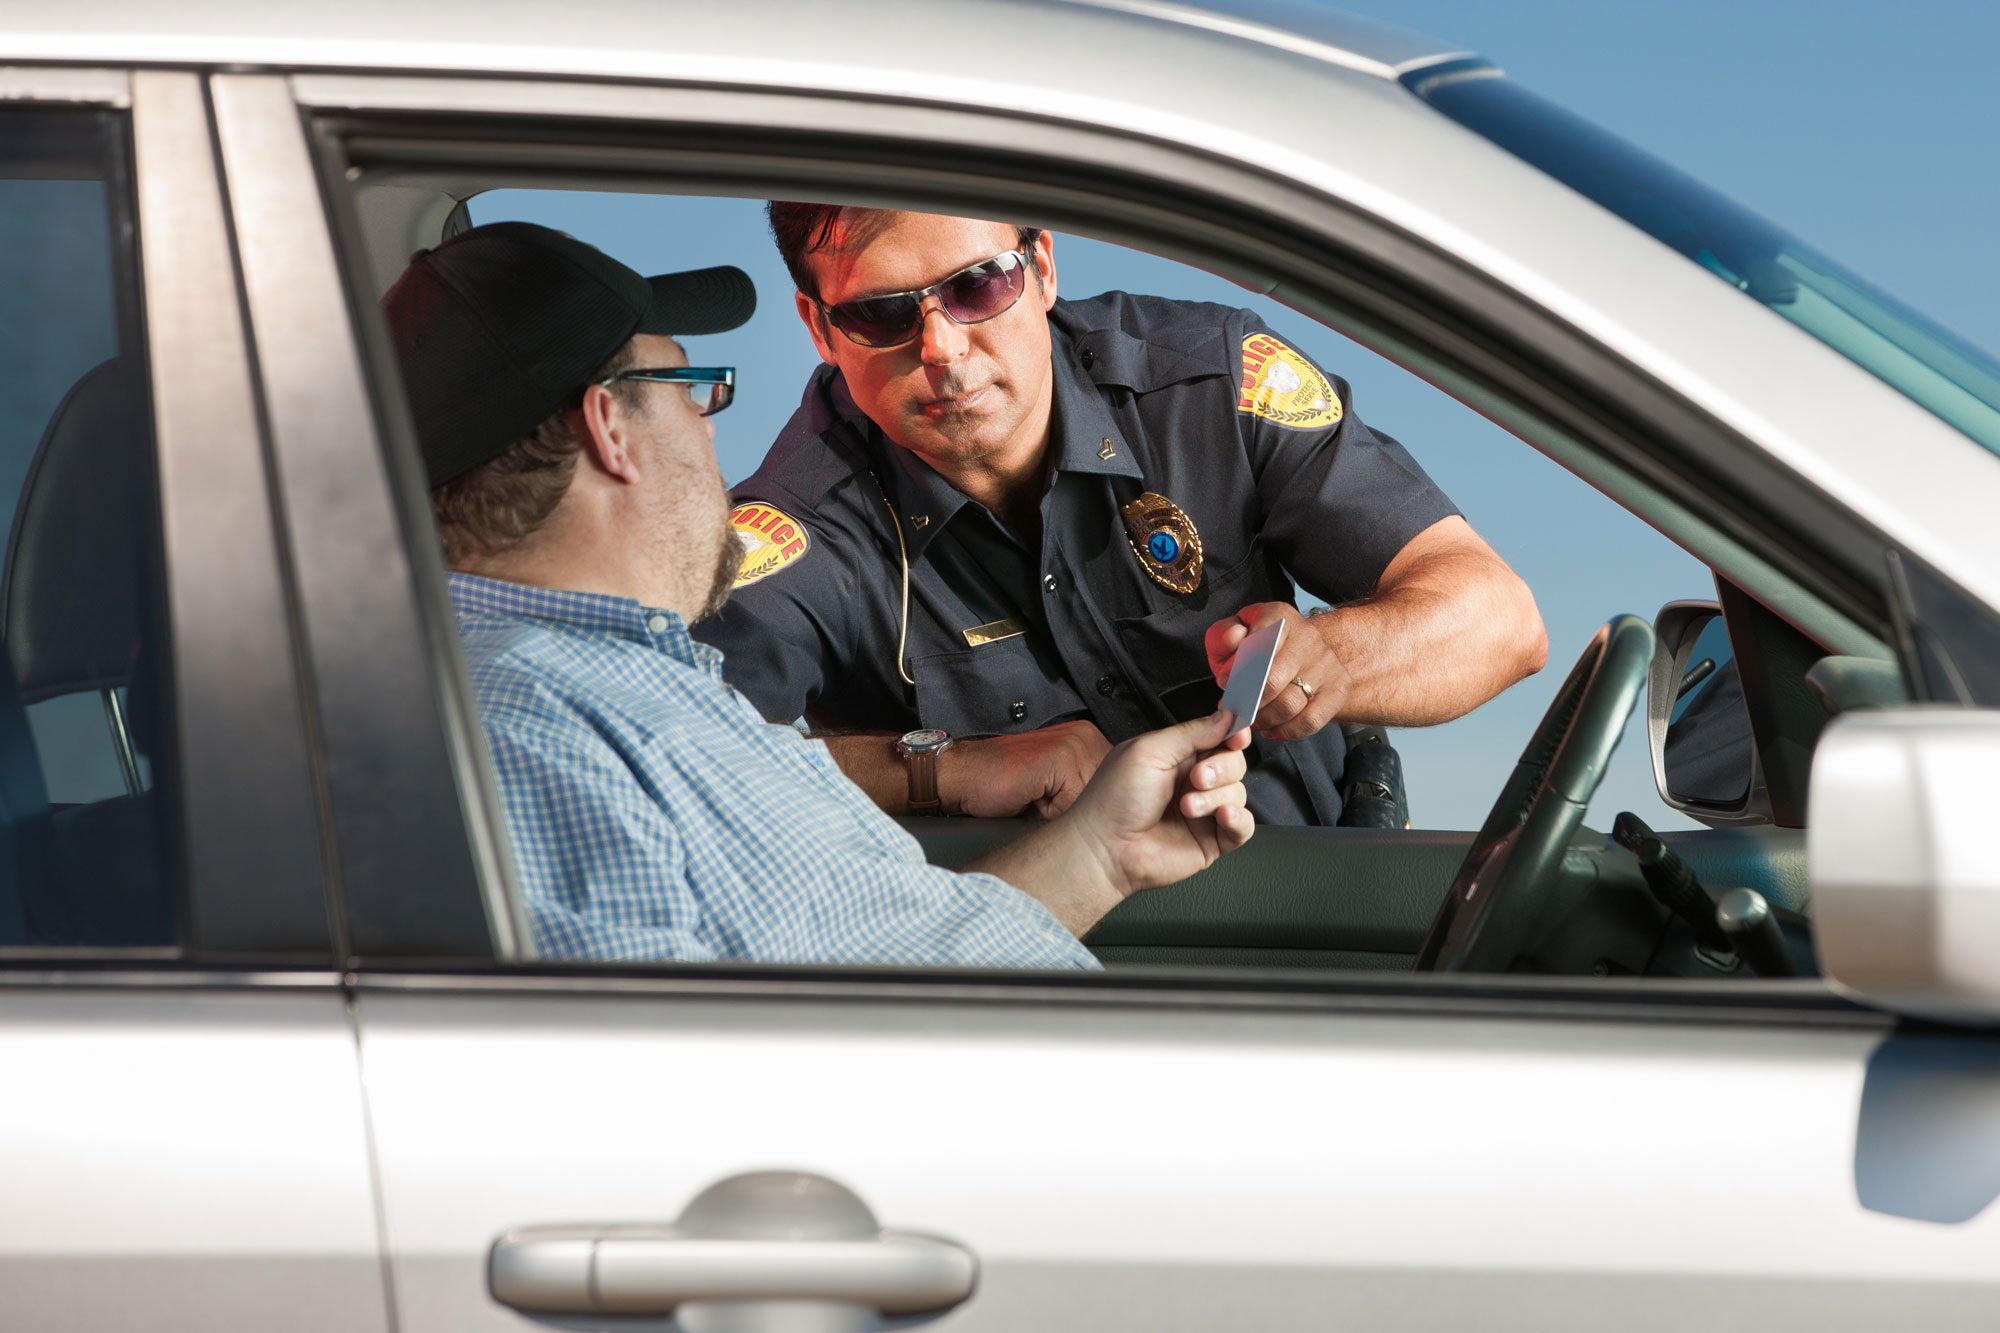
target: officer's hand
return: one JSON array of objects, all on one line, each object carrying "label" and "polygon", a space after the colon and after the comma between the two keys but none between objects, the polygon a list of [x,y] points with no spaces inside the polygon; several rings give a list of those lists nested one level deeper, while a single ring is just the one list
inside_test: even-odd
[{"label": "officer's hand", "polygon": [[1253,726],[1260,736],[1284,742],[1309,736],[1338,719],[1351,687],[1350,674],[1309,619],[1287,603],[1269,602],[1245,607],[1234,616],[1214,623],[1206,631],[1205,646],[1209,662],[1219,684],[1226,685],[1236,648],[1251,631],[1279,617],[1288,621],[1282,644],[1272,666]]},{"label": "officer's hand", "polygon": [[1221,713],[1139,736],[1115,748],[1062,824],[1094,860],[1107,855],[1112,883],[1121,896],[1185,879],[1250,839],[1256,821],[1245,806],[1243,749],[1249,742],[1248,728],[1228,733],[1229,718]]},{"label": "officer's hand", "polygon": [[955,743],[942,757],[940,772],[940,798],[947,810],[978,817],[1014,817],[1031,809],[1046,820],[1064,812],[1075,802],[1112,747],[1092,722],[1078,719],[1026,732]]}]

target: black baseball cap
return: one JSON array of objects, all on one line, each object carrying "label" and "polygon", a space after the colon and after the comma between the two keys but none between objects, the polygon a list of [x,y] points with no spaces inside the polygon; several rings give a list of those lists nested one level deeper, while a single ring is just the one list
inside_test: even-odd
[{"label": "black baseball cap", "polygon": [[500,455],[547,418],[576,401],[593,373],[636,333],[708,335],[739,327],[755,312],[755,289],[746,273],[729,265],[647,278],[583,242],[555,230],[524,222],[498,222],[469,229],[417,254],[382,299],[414,415],[431,488],[436,488]]}]

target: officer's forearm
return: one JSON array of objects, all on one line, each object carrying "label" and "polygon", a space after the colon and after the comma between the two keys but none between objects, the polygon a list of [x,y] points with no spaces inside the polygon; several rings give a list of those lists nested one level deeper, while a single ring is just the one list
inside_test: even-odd
[{"label": "officer's forearm", "polygon": [[[1109,744],[1089,721],[1072,720],[1022,733],[956,741],[936,757],[938,794],[943,813],[1009,818],[1026,812],[1052,818],[1075,800],[1109,748]],[[824,738],[843,771],[889,814],[909,812],[907,768],[894,749],[895,737],[885,733],[835,735]]]},{"label": "officer's forearm", "polygon": [[1547,655],[1546,634],[1529,588],[1496,555],[1454,551],[1415,561],[1393,582],[1368,599],[1313,616],[1309,622],[1346,669],[1351,682],[1338,719],[1401,726],[1430,725],[1461,716],[1543,666]]},{"label": "officer's forearm", "polygon": [[[882,809],[893,816],[909,814],[908,773],[906,762],[894,752],[899,735],[890,733],[848,733],[822,736],[842,771]],[[939,800],[944,814],[957,814],[965,811],[969,787],[992,776],[986,773],[986,741],[974,739],[955,742],[936,759]],[[1034,798],[1030,794],[1015,805],[1016,810]]]},{"label": "officer's forearm", "polygon": [[[893,815],[907,814],[909,809],[907,766],[894,750],[898,735],[887,733],[847,733],[821,737],[844,774],[858,786],[884,811]],[[949,749],[940,759],[941,768],[950,755]],[[948,800],[944,794],[941,774],[940,798]]]}]

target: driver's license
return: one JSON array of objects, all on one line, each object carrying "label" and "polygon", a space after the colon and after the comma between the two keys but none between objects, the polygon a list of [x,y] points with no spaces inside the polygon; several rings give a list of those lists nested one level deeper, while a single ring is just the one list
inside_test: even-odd
[{"label": "driver's license", "polygon": [[1280,617],[1253,631],[1238,646],[1232,659],[1228,681],[1218,707],[1232,714],[1231,733],[1252,724],[1258,710],[1271,668],[1283,637],[1285,620]]}]

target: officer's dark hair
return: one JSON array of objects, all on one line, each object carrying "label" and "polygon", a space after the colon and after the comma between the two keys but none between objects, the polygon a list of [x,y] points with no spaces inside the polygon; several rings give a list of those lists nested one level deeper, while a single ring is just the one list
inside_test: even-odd
[{"label": "officer's dark hair", "polygon": [[[431,491],[432,508],[447,565],[456,568],[506,554],[529,539],[550,518],[570,486],[584,441],[584,429],[574,405],[552,414],[502,454]],[[637,365],[638,349],[629,340],[591,376],[592,383]],[[644,413],[648,403],[636,384],[622,382],[608,386],[624,408]]]},{"label": "officer's dark hair", "polygon": [[[897,210],[774,200],[767,203],[767,216],[773,237],[797,290],[816,300],[820,296],[806,258],[830,246],[836,226],[844,219],[848,225],[848,245],[862,245],[883,230]],[[1023,250],[1030,248],[1040,236],[1042,228],[1017,226],[1017,247]]]}]

